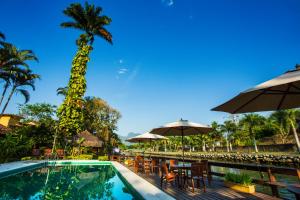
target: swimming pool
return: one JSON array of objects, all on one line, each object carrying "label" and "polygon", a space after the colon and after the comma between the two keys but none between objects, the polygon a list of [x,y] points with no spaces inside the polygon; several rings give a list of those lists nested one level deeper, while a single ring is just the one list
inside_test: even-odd
[{"label": "swimming pool", "polygon": [[119,200],[143,199],[140,194],[136,192],[134,188],[130,185],[124,179],[110,162],[96,162],[92,163],[84,162],[63,162],[59,163],[51,162],[44,166],[36,169],[30,170],[5,177],[0,180],[0,199],[79,199],[114,199]]}]

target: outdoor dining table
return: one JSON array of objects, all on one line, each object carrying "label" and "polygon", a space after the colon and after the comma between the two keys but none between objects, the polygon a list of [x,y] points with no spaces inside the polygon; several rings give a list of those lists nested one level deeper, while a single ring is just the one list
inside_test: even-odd
[{"label": "outdoor dining table", "polygon": [[183,181],[184,178],[186,178],[185,176],[189,175],[188,174],[188,171],[191,170],[191,164],[189,163],[185,163],[183,164],[178,164],[170,166],[170,169],[173,170],[178,170],[178,172],[179,182],[178,180],[179,185],[177,185],[181,188],[184,188]]}]

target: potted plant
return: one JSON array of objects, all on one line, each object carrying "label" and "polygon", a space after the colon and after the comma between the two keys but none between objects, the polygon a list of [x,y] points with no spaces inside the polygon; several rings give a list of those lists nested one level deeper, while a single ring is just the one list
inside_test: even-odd
[{"label": "potted plant", "polygon": [[252,182],[252,178],[247,174],[241,173],[242,174],[230,173],[231,172],[227,173],[226,172],[224,184],[225,186],[238,191],[248,193],[255,193],[255,186]]}]

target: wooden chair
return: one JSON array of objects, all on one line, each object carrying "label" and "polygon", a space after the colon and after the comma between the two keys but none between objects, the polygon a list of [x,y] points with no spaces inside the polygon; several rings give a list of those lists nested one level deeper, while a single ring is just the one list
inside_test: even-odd
[{"label": "wooden chair", "polygon": [[201,181],[203,185],[203,189],[205,193],[206,191],[206,187],[204,179],[204,172],[203,174],[204,169],[204,165],[201,163],[192,163],[191,168],[191,176],[188,176],[188,179],[191,179],[192,191],[194,194],[195,183],[194,185],[194,180],[196,180],[199,188],[200,188],[200,181]]},{"label": "wooden chair", "polygon": [[171,160],[169,161],[170,165],[169,164],[170,169],[169,167],[170,171],[171,171],[175,173],[178,173],[178,170],[174,169],[172,169],[173,166],[178,165],[178,161],[176,160]]},{"label": "wooden chair", "polygon": [[112,155],[114,156],[111,156],[111,160],[114,161],[120,162],[120,156],[116,155]]},{"label": "wooden chair", "polygon": [[206,176],[208,181],[209,186],[211,183],[211,179],[212,179],[209,168],[208,164],[208,160],[201,160],[201,164],[203,165],[203,172]]},{"label": "wooden chair", "polygon": [[154,172],[160,171],[159,168],[158,160],[154,159],[152,159],[151,164],[151,173],[156,173]]},{"label": "wooden chair", "polygon": [[137,173],[139,172],[139,164],[138,160],[134,160],[134,166],[133,164],[134,168],[134,172]]},{"label": "wooden chair", "polygon": [[64,157],[64,149],[58,149],[56,150],[57,156],[59,159],[63,159]]},{"label": "wooden chair", "polygon": [[52,156],[52,149],[47,148],[47,149],[44,150],[44,156],[46,159],[50,159]]},{"label": "wooden chair", "polygon": [[166,164],[167,163],[163,163],[161,166],[161,188],[164,180],[166,184],[169,183],[173,183],[175,180],[175,183],[177,179],[177,175],[175,173],[171,172],[169,172],[168,168]]},{"label": "wooden chair", "polygon": [[144,167],[143,165],[144,169],[145,174],[149,176],[150,172],[150,161],[144,161]]}]

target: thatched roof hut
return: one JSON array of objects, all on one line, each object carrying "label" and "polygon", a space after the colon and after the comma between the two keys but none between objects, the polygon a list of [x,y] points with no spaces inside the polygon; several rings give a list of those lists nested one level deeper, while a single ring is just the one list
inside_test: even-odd
[{"label": "thatched roof hut", "polygon": [[77,135],[78,139],[76,140],[78,141],[81,139],[79,138],[84,138],[84,140],[81,144],[81,146],[88,147],[102,147],[103,143],[100,139],[89,132],[89,131],[86,130],[82,132]]}]

